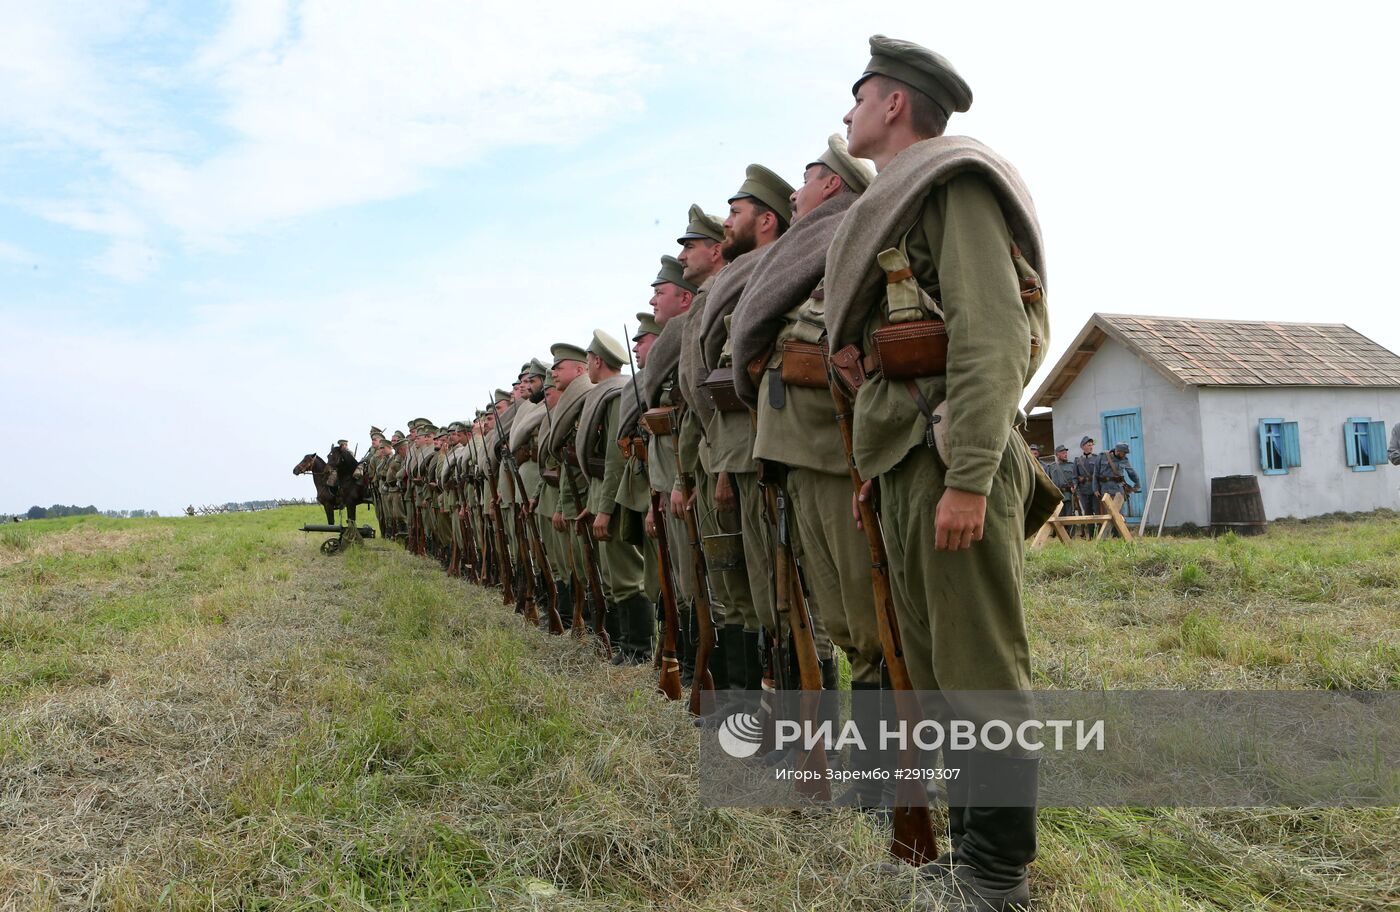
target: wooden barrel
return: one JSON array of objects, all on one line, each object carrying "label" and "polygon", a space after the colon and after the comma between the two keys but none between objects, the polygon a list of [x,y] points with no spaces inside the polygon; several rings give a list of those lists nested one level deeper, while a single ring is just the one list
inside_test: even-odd
[{"label": "wooden barrel", "polygon": [[1263,533],[1267,526],[1258,480],[1255,475],[1233,475],[1211,478],[1211,521],[1212,534],[1219,535],[1229,531],[1242,535],[1255,535]]}]

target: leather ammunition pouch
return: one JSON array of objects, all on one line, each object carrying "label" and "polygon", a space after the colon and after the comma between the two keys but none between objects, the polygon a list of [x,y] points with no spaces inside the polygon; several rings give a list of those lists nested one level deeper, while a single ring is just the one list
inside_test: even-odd
[{"label": "leather ammunition pouch", "polygon": [[587,474],[592,479],[603,479],[606,469],[606,456],[599,456],[591,456],[587,458]]},{"label": "leather ammunition pouch", "polygon": [[646,411],[642,417],[642,423],[653,436],[668,436],[675,432],[676,418],[676,406],[662,406]]},{"label": "leather ammunition pouch", "polygon": [[888,325],[872,332],[873,352],[869,366],[873,372],[882,372],[887,380],[905,380],[940,375],[946,373],[948,344],[946,326],[943,321],[930,319]]},{"label": "leather ammunition pouch", "polygon": [[560,471],[557,469],[541,469],[540,474],[545,483],[552,487],[557,488],[560,486]]},{"label": "leather ammunition pouch", "polygon": [[829,356],[832,369],[849,396],[854,396],[867,378],[861,350],[855,345],[848,345]]},{"label": "leather ammunition pouch", "polygon": [[723,412],[745,411],[747,407],[736,392],[733,377],[733,369],[728,366],[712,370],[704,382],[699,384],[699,388],[710,395],[716,409]]},{"label": "leather ammunition pouch", "polygon": [[568,465],[578,468],[580,465],[576,449],[573,444],[566,444],[561,449],[562,461]]},{"label": "leather ammunition pouch", "polygon": [[524,445],[514,450],[512,454],[518,465],[535,460],[536,456],[536,451],[532,445]]},{"label": "leather ammunition pouch", "polygon": [[619,438],[617,445],[623,456],[624,460],[631,460],[634,456],[645,464],[647,457],[647,448],[645,438],[638,436]]},{"label": "leather ammunition pouch", "polygon": [[782,362],[780,375],[785,385],[810,388],[828,388],[828,379],[824,345],[789,339],[782,343]]}]

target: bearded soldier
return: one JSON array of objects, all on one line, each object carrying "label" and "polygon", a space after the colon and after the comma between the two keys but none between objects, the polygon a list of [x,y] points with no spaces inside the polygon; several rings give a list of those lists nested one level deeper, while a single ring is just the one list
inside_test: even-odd
[{"label": "bearded soldier", "polygon": [[[714,503],[720,512],[737,519],[743,547],[743,575],[735,574],[726,579],[726,615],[723,633],[731,689],[761,690],[763,673],[761,629],[780,630],[770,588],[774,573],[772,553],[753,453],[753,425],[749,412],[734,392],[732,377],[735,367],[729,354],[727,321],[767,246],[779,238],[789,227],[791,186],[770,169],[756,164],[748,166],[742,185],[730,199],[723,249],[728,265],[709,291],[696,329],[698,361],[707,378],[697,387],[697,395],[709,393],[715,406],[701,428],[709,445],[714,484]],[[715,381],[727,372],[730,376],[728,387]]]},{"label": "bearded soldier", "polygon": [[[854,406],[855,458],[862,479],[876,479],[898,622],[914,688],[945,695],[931,710],[947,724],[954,714],[980,728],[992,717],[1016,727],[1029,713],[1030,665],[1022,602],[1023,543],[1028,519],[1047,514],[1059,497],[1052,493],[1048,507],[1037,497],[1039,472],[1014,426],[1024,386],[1041,362],[1048,338],[1040,231],[1029,194],[1014,167],[984,145],[966,137],[942,137],[950,114],[970,107],[972,92],[947,60],[918,45],[877,36],[870,39],[871,59],[853,87],[854,105],[846,116],[850,154],[873,160],[879,175],[846,215],[831,245],[826,266],[826,322],[834,365],[850,364],[849,375],[860,386]],[[1027,866],[1035,856],[1035,760],[1013,752],[945,751],[945,765],[962,771],[949,785],[951,853],[926,867],[926,884],[953,910],[1009,909],[1028,905]],[[996,700],[971,700],[966,691],[999,692]],[[868,480],[861,496],[877,494]]]}]

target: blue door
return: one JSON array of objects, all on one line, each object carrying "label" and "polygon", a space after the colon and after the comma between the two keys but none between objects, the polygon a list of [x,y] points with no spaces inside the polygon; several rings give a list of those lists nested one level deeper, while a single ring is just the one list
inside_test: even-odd
[{"label": "blue door", "polygon": [[1129,447],[1129,462],[1138,476],[1141,490],[1127,496],[1124,508],[1125,518],[1135,521],[1140,519],[1147,485],[1152,481],[1145,471],[1145,461],[1142,435],[1141,408],[1107,410],[1101,414],[1103,436],[1101,444],[1103,452],[1120,443],[1127,443]]}]

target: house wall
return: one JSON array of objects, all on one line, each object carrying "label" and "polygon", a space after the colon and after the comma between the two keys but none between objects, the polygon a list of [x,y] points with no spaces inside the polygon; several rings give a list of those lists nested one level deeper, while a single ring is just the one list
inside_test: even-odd
[{"label": "house wall", "polygon": [[[1069,447],[1073,456],[1079,455],[1078,441],[1086,434],[1097,440],[1096,452],[1114,443],[1102,440],[1101,412],[1117,409],[1141,408],[1144,451],[1139,464],[1145,468],[1141,480],[1145,491],[1155,465],[1165,463],[1181,464],[1166,521],[1170,527],[1188,522],[1204,525],[1209,519],[1209,487],[1203,464],[1202,432],[1196,387],[1181,389],[1118,342],[1107,339],[1066,391],[1053,405],[1053,424],[1056,441]],[[1154,505],[1151,519],[1155,523],[1160,514]]]},{"label": "house wall", "polygon": [[[1343,425],[1352,416],[1385,421],[1387,436],[1400,416],[1400,390],[1290,387],[1246,388],[1200,388],[1199,395],[1202,438],[1208,442],[1204,456],[1204,475],[1208,493],[1209,478],[1247,473],[1258,476],[1265,513],[1269,520],[1289,516],[1301,518],[1336,511],[1367,511],[1383,507],[1396,508],[1400,468],[1382,464],[1374,472],[1356,472],[1347,466]],[[1289,469],[1286,475],[1264,475],[1258,459],[1258,421],[1274,418],[1298,422],[1301,466]]]}]

